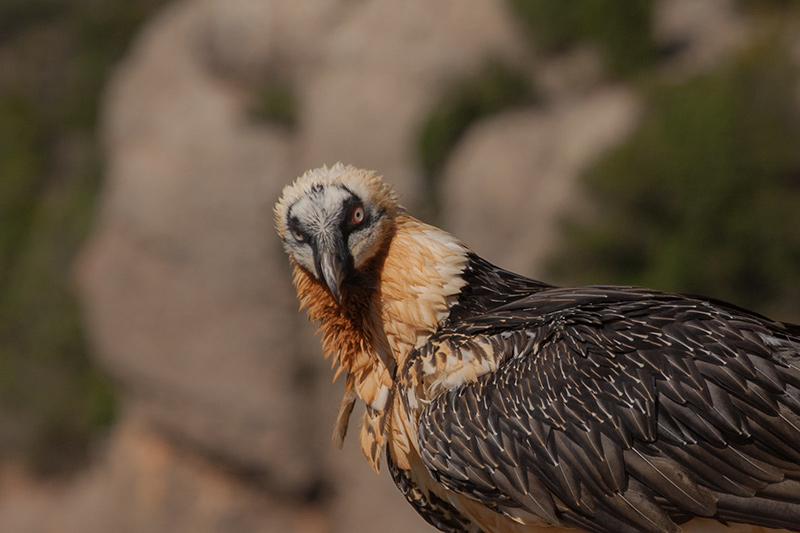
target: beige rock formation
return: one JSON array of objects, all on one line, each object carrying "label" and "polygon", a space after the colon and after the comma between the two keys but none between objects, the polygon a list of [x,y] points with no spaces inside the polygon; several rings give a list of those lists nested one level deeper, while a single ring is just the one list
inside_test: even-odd
[{"label": "beige rock formation", "polygon": [[622,87],[604,87],[576,98],[561,100],[546,108],[505,113],[489,119],[471,129],[452,156],[444,177],[444,188],[448,202],[443,224],[452,232],[458,235],[481,256],[507,269],[544,280],[544,262],[558,240],[559,218],[574,207],[580,192],[576,179],[603,152],[623,140],[637,124],[641,105],[634,92]]},{"label": "beige rock formation", "polygon": [[[282,187],[307,167],[343,160],[387,173],[413,204],[420,193],[412,149],[416,130],[447,80],[478,67],[488,55],[519,58],[526,52],[501,2],[440,2],[432,9],[428,2],[316,2],[308,4],[238,0],[233,3],[202,1],[176,3],[149,25],[109,85],[104,116],[108,171],[97,228],[83,255],[78,272],[97,357],[120,384],[124,412],[104,463],[87,493],[118,495],[133,505],[120,522],[146,517],[133,531],[171,531],[171,524],[197,524],[195,503],[178,504],[154,470],[192,472],[197,465],[211,462],[234,472],[222,483],[214,476],[192,478],[199,486],[185,498],[205,499],[244,472],[246,499],[296,503],[284,529],[352,532],[425,530],[425,526],[384,474],[376,477],[350,440],[342,453],[329,442],[339,393],[311,328],[297,311],[287,261],[274,234],[271,209]],[[295,130],[255,123],[247,114],[254,91],[272,74],[294,87],[300,110]],[[141,477],[113,467],[126,456],[136,465],[141,434],[163,452]],[[257,524],[260,515],[224,499],[203,516],[210,525],[237,515],[244,523]],[[137,432],[126,430],[135,411]],[[304,522],[306,512],[321,518]]]}]

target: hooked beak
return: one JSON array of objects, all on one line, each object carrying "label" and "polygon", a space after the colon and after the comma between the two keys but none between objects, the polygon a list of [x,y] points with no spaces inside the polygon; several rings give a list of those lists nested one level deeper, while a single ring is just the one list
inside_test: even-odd
[{"label": "hooked beak", "polygon": [[341,304],[341,286],[344,276],[343,261],[334,250],[324,250],[320,255],[317,267],[319,272],[325,283],[328,287],[337,303]]}]

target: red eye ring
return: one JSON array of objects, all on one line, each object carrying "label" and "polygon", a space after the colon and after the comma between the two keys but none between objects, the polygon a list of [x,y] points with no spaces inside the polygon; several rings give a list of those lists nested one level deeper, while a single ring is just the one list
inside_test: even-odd
[{"label": "red eye ring", "polygon": [[359,225],[364,222],[365,216],[365,212],[363,206],[359,205],[354,208],[352,213],[351,220],[354,225]]},{"label": "red eye ring", "polygon": [[296,241],[300,243],[304,243],[306,241],[306,237],[303,233],[298,230],[294,229],[291,229],[290,232],[292,236],[295,240]]}]

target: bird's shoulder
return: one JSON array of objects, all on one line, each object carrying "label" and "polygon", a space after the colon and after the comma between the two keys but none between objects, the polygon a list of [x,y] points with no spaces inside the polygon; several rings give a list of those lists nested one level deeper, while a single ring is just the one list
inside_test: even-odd
[{"label": "bird's shoulder", "polygon": [[[590,359],[594,357],[611,358],[657,348],[667,356],[719,359],[733,356],[743,348],[752,349],[757,353],[793,350],[800,348],[800,326],[776,321],[724,301],[633,286],[590,285],[577,287],[529,286],[516,292],[495,289],[495,293],[505,293],[505,299],[495,298],[490,305],[472,305],[472,312],[457,312],[431,336],[420,352],[434,351],[444,344],[451,344],[481,338],[492,338],[501,353],[505,351],[520,352],[522,342],[536,354],[546,345],[569,349],[573,354]],[[462,304],[464,309],[469,309],[471,304]]]}]

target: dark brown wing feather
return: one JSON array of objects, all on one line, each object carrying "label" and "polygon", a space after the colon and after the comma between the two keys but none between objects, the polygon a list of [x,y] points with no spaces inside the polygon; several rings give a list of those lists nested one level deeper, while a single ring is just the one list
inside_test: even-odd
[{"label": "dark brown wing feather", "polygon": [[676,531],[678,524],[694,516],[800,530],[800,339],[795,328],[725,304],[636,288],[588,287],[576,289],[547,288],[472,318],[463,318],[433,336],[420,352],[421,357],[447,342],[454,346],[476,336],[486,336],[506,356],[498,371],[441,395],[423,411],[418,437],[423,461],[434,477],[449,488],[485,502],[500,511],[522,507],[555,524],[579,526],[591,531]]}]

